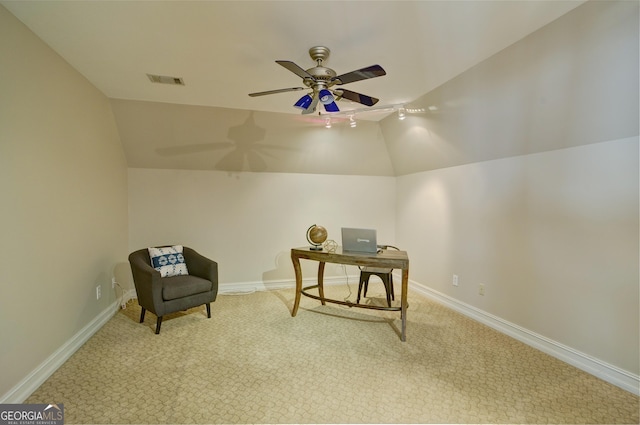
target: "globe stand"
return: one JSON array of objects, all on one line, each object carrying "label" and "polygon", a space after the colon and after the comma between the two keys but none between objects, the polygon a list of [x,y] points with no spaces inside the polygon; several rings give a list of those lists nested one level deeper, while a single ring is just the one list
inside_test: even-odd
[{"label": "globe stand", "polygon": [[310,245],[311,245],[309,249],[313,251],[323,251],[322,243],[326,240],[327,236],[326,230],[323,226],[318,226],[314,224],[310,226],[307,230],[306,234],[306,238]]}]

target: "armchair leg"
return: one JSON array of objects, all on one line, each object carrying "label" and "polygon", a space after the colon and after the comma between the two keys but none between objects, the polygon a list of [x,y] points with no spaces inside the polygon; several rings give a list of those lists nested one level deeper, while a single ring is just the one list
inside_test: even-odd
[{"label": "armchair leg", "polygon": [[144,320],[146,309],[143,307],[142,306],[140,318],[140,323],[143,323],[144,321]]},{"label": "armchair leg", "polygon": [[155,334],[159,334],[160,332],[161,325],[162,321],[162,316],[158,316],[157,319],[156,329]]},{"label": "armchair leg", "polygon": [[210,318],[211,318],[211,308],[210,303],[207,303],[206,305],[207,317]]}]

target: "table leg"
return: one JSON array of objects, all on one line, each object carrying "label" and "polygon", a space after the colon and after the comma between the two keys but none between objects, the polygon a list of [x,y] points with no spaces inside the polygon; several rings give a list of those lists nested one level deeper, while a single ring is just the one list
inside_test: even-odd
[{"label": "table leg", "polygon": [[324,297],[323,276],[324,274],[325,262],[319,262],[318,271],[318,279],[317,277],[319,295],[321,299],[321,303],[322,305],[326,305],[326,303]]},{"label": "table leg", "polygon": [[295,273],[296,286],[294,303],[291,315],[294,317],[296,316],[300,301],[301,297],[302,285],[302,274],[301,269],[300,262],[299,258],[292,253],[291,256]]},{"label": "table leg", "polygon": [[407,309],[408,305],[407,303],[408,281],[408,276],[409,272],[408,268],[402,270],[402,282],[401,305],[401,317],[402,325],[401,340],[406,342],[406,329]]}]

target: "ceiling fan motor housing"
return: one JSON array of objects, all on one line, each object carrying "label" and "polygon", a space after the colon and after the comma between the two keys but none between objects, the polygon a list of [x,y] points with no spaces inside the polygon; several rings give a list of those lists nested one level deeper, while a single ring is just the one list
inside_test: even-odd
[{"label": "ceiling fan motor housing", "polygon": [[[306,72],[317,80],[328,82],[337,76],[337,74],[333,69],[322,66],[323,61],[327,60],[330,54],[329,48],[322,46],[316,46],[309,49],[309,55],[317,64],[318,66],[307,69]],[[308,87],[314,86],[314,81],[305,81]],[[335,84],[335,81],[330,84],[323,85],[329,87]]]},{"label": "ceiling fan motor housing", "polygon": [[332,69],[320,66],[316,66],[305,71],[312,76],[317,80],[323,80],[328,81],[337,76],[336,72]]}]

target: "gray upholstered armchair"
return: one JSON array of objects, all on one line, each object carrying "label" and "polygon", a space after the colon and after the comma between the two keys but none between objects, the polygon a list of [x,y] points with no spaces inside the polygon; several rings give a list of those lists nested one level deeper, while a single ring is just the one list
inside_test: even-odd
[{"label": "gray upholstered armchair", "polygon": [[163,316],[168,314],[202,305],[206,305],[207,317],[211,317],[210,303],[216,299],[218,288],[218,267],[217,263],[201,255],[191,248],[183,247],[183,255],[189,274],[169,277],[161,277],[161,273],[153,267],[148,249],[143,249],[132,252],[129,256],[130,263],[139,304],[142,308],[140,319],[140,323],[143,323],[146,310],[152,311],[157,317],[156,329],[155,333],[159,334]]}]

